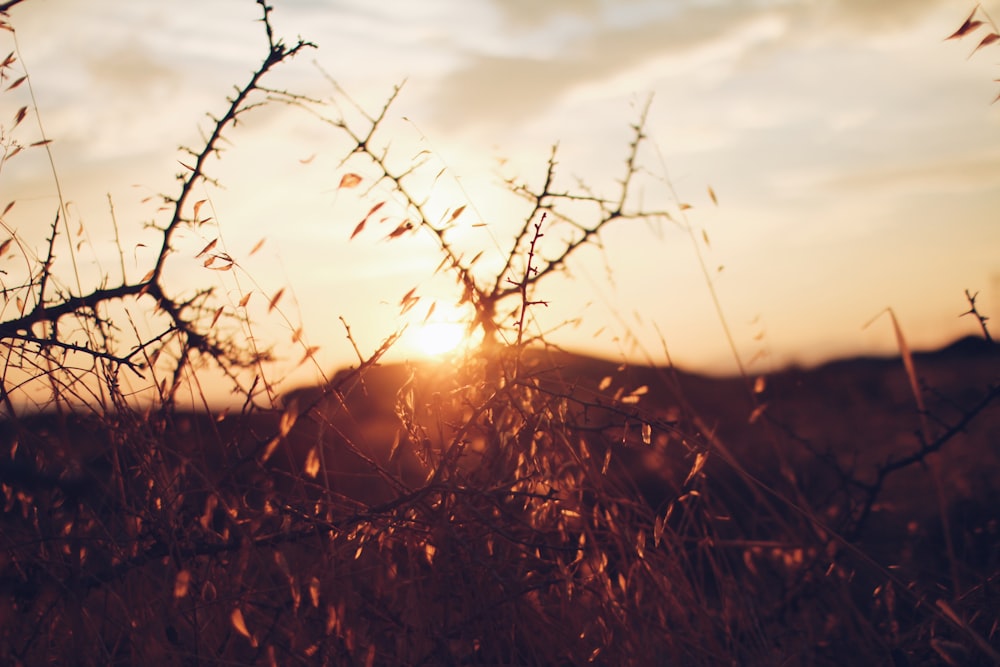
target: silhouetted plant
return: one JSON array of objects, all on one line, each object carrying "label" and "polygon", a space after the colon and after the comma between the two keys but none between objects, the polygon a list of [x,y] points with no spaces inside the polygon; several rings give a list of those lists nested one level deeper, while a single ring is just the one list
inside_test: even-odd
[{"label": "silhouetted plant", "polygon": [[[612,196],[558,186],[555,148],[537,187],[509,181],[510,193],[526,205],[492,266],[454,240],[452,230],[473,211],[462,203],[435,217],[426,188],[440,176],[425,159],[396,159],[383,124],[399,89],[373,115],[358,107],[335,83],[332,103],[265,86],[263,76],[312,44],[301,40],[289,47],[273,34],[270,7],[258,0],[266,42],[263,62],[211,126],[202,149],[187,151],[178,194],[163,196],[170,220],[156,228],[159,251],[142,280],[85,288],[65,278],[54,247],[67,234],[61,206],[39,257],[11,229],[0,256],[16,247],[26,269],[2,286],[18,314],[0,323],[7,419],[0,434],[0,479],[4,496],[0,590],[0,660],[12,663],[237,664],[843,664],[847,661],[904,664],[930,654],[997,659],[985,598],[997,572],[952,598],[889,569],[854,543],[891,475],[926,463],[997,396],[995,387],[957,421],[933,431],[923,413],[918,448],[877,468],[873,482],[801,437],[812,464],[825,460],[836,475],[835,492],[820,500],[784,460],[777,474],[755,459],[763,454],[726,439],[689,395],[680,370],[606,365],[597,376],[529,326],[531,309],[545,306],[544,286],[620,221],[676,219],[685,209],[645,211],[636,200],[648,105],[640,111]],[[240,372],[265,354],[229,340],[220,327],[234,312],[217,305],[210,290],[177,295],[165,278],[178,229],[206,224],[192,188],[211,179],[205,166],[237,119],[268,100],[305,109],[348,142],[338,190],[358,195],[368,213],[353,226],[352,239],[384,224],[388,240],[424,233],[456,287],[455,299],[473,311],[469,324],[483,342],[442,363],[377,368],[398,337],[393,333],[367,355],[344,323],[359,362],[315,389],[290,393],[279,410],[257,399],[268,379],[257,372],[247,387]],[[229,375],[243,394],[239,414],[214,416],[180,411],[174,398],[181,380],[214,367]],[[86,405],[87,411],[22,416],[11,397],[25,382],[48,385],[47,406]],[[125,302],[161,313],[156,332],[122,334]],[[123,372],[149,374],[156,389],[150,405],[133,405],[119,381]],[[209,269],[238,270],[237,262],[210,242],[197,255]],[[0,136],[4,164],[23,148],[44,149],[47,137],[23,145],[9,131]],[[13,53],[0,67],[9,90],[28,82]],[[760,402],[746,410],[757,428],[781,424]],[[917,370],[899,333],[908,378],[918,403],[922,397]],[[419,284],[399,302],[405,312],[420,300]],[[16,130],[31,111],[28,105],[14,116]]]}]

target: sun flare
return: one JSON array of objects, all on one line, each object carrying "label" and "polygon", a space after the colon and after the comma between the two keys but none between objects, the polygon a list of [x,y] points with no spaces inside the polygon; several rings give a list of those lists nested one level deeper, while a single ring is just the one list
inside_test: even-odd
[{"label": "sun flare", "polygon": [[460,347],[467,339],[466,325],[460,322],[448,321],[432,321],[418,326],[414,331],[413,342],[418,351],[424,355],[432,357],[440,356],[454,351]]}]

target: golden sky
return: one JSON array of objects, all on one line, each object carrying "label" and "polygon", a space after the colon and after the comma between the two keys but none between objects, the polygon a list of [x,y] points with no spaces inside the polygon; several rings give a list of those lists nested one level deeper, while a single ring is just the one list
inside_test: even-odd
[{"label": "golden sky", "polygon": [[[976,330],[962,292],[977,291],[986,314],[1000,312],[1000,119],[995,48],[969,56],[977,39],[945,41],[975,5],[951,0],[700,1],[622,0],[424,0],[273,0],[275,29],[290,42],[300,35],[320,46],[277,71],[268,85],[327,100],[337,96],[329,76],[367,110],[376,113],[395,85],[406,81],[382,128],[400,161],[426,149],[446,175],[427,192],[441,212],[465,205],[466,242],[496,263],[524,208],[497,185],[507,176],[538,185],[553,143],[559,142],[559,173],[569,187],[579,178],[596,192],[612,196],[624,165],[632,124],[651,94],[644,165],[652,172],[641,195],[652,208],[683,202],[698,250],[683,221],[621,224],[602,235],[603,251],[582,253],[568,280],[555,280],[534,296],[549,303],[535,314],[557,343],[606,356],[663,362],[661,333],[675,361],[693,369],[732,369],[732,358],[697,259],[700,251],[744,362],[766,351],[764,366],[894,348],[889,321],[866,322],[891,306],[914,347],[931,347]],[[196,146],[207,121],[261,61],[265,46],[257,5],[249,0],[26,0],[10,12],[65,195],[93,250],[94,276],[119,262],[111,238],[110,196],[119,228],[136,244],[129,270],[144,274],[141,224],[156,217],[155,193],[174,192],[180,145]],[[365,202],[335,186],[353,164],[340,165],[348,145],[334,129],[296,108],[277,103],[254,114],[229,135],[232,145],[211,171],[225,188],[205,190],[227,250],[247,270],[240,283],[191,264],[178,269],[178,280],[217,281],[231,300],[252,289],[265,298],[285,286],[283,307],[292,325],[268,317],[257,333],[283,347],[299,320],[327,369],[355,361],[339,317],[368,351],[408,320],[399,316],[399,300],[410,288],[445,307],[458,298],[450,283],[431,279],[440,257],[426,236],[388,243],[377,233],[348,240],[360,216],[382,193],[374,191]],[[43,237],[57,201],[48,163],[38,154],[8,165],[0,176],[0,199],[19,201],[7,223]],[[10,118],[20,101],[0,97]],[[264,237],[264,249],[250,257],[250,249]],[[206,239],[192,234],[195,252]],[[416,354],[401,344],[397,357]]]}]

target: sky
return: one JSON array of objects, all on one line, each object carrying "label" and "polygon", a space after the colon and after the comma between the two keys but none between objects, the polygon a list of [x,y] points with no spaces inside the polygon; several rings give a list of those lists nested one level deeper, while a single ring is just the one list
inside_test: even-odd
[{"label": "sky", "polygon": [[[624,221],[601,234],[601,248],[579,253],[566,276],[541,284],[533,326],[567,349],[636,361],[672,361],[692,370],[729,373],[735,366],[719,311],[743,361],[753,372],[896,348],[891,323],[879,313],[892,308],[912,348],[931,348],[976,331],[963,291],[980,292],[978,306],[988,315],[1000,312],[1000,113],[996,47],[971,55],[978,38],[945,41],[975,6],[959,0],[551,0],[424,0],[272,0],[274,30],[289,43],[300,36],[318,46],[279,68],[265,85],[324,100],[326,118],[357,117],[336,86],[368,113],[377,113],[397,84],[403,84],[381,127],[399,165],[426,150],[430,170],[445,174],[426,189],[431,208],[443,214],[465,204],[460,238],[495,264],[523,216],[524,204],[503,191],[503,179],[539,185],[553,145],[558,144],[558,183],[612,196],[622,175],[633,125],[649,99],[641,195],[647,208],[674,210],[674,221]],[[120,262],[113,242],[115,226],[133,249],[126,271],[142,276],[158,192],[175,193],[180,146],[197,147],[209,113],[221,113],[234,86],[245,83],[267,49],[257,5],[249,0],[25,0],[10,12],[64,196],[85,236],[95,280]],[[362,215],[385,192],[337,189],[343,175],[361,167],[342,161],[350,147],[336,128],[295,106],[274,103],[245,117],[211,172],[223,187],[203,189],[217,226],[180,239],[193,250],[175,279],[213,284],[233,303],[251,289],[259,306],[284,287],[280,316],[258,308],[261,321],[253,333],[287,360],[289,377],[301,354],[287,344],[299,324],[327,370],[357,362],[344,322],[364,353],[404,324],[412,334],[433,300],[441,317],[460,294],[433,272],[441,258],[427,235],[387,242],[384,229],[349,238]],[[0,175],[0,200],[19,202],[4,220],[41,247],[57,200],[51,168],[41,150],[6,164]],[[215,233],[242,269],[224,276],[199,267],[192,257]],[[10,118],[22,103],[20,90],[0,96],[0,118]],[[415,287],[422,305],[400,317],[400,299]],[[408,337],[397,346],[393,359],[419,356]],[[552,227],[547,243],[557,244],[566,232]]]}]

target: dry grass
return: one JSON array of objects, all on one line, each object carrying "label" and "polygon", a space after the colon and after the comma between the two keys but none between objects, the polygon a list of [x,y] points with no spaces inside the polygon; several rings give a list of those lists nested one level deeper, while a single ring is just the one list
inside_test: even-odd
[{"label": "dry grass", "polygon": [[[0,538],[0,659],[4,664],[689,665],[993,664],[1000,662],[996,594],[1000,565],[989,483],[955,499],[948,486],[971,478],[950,463],[976,454],[955,444],[989,416],[1000,393],[992,342],[974,363],[985,372],[975,387],[928,383],[923,358],[904,347],[895,379],[841,396],[832,384],[822,396],[852,403],[824,422],[789,372],[750,392],[745,377],[729,383],[686,375],[678,369],[632,368],[579,359],[553,347],[530,327],[539,287],[620,220],[666,217],[679,211],[645,211],[634,202],[645,139],[641,112],[614,195],[566,192],[557,185],[554,153],[540,188],[511,187],[528,206],[495,274],[483,277],[446,234],[464,206],[435,223],[421,204],[417,166],[397,167],[378,146],[387,106],[353,125],[313,100],[263,87],[266,73],[310,44],[286,46],[271,33],[270,8],[260,2],[268,55],[210,130],[173,196],[163,198],[170,220],[155,231],[161,249],[143,279],[87,288],[71,264],[59,263],[52,245],[66,234],[64,206],[52,223],[48,249],[37,255],[12,229],[2,251],[23,259],[24,273],[8,275],[3,293],[14,313],[0,324],[4,352]],[[350,238],[367,233],[366,221],[389,201],[403,210],[391,238],[427,231],[485,343],[449,365],[380,366],[395,337],[321,385],[275,400],[252,335],[238,336],[248,296],[235,310],[217,303],[211,291],[176,295],[165,277],[175,231],[205,224],[194,186],[210,181],[203,166],[232,125],[264,98],[303,107],[351,141],[340,189],[378,198]],[[221,417],[178,408],[178,388],[220,370],[240,392],[242,406]],[[915,473],[944,459],[939,499],[916,512],[899,501],[921,484]],[[844,442],[874,424],[882,446],[864,460],[849,453]],[[140,299],[153,299],[160,315],[150,331],[124,325]],[[13,133],[30,112],[26,105],[4,137],[4,161],[48,139],[20,141]],[[238,272],[238,262],[208,243],[196,256],[208,266]],[[128,389],[130,373],[144,378],[147,400],[137,402]],[[884,399],[900,393],[911,402],[902,421]],[[21,81],[15,56],[1,66],[4,80]],[[914,556],[913,548],[942,550],[945,564]],[[416,288],[399,302],[405,311],[420,300]],[[866,422],[850,411],[859,406],[876,414]],[[280,316],[280,290],[267,308]],[[892,541],[871,539],[880,532],[897,531]]]}]

